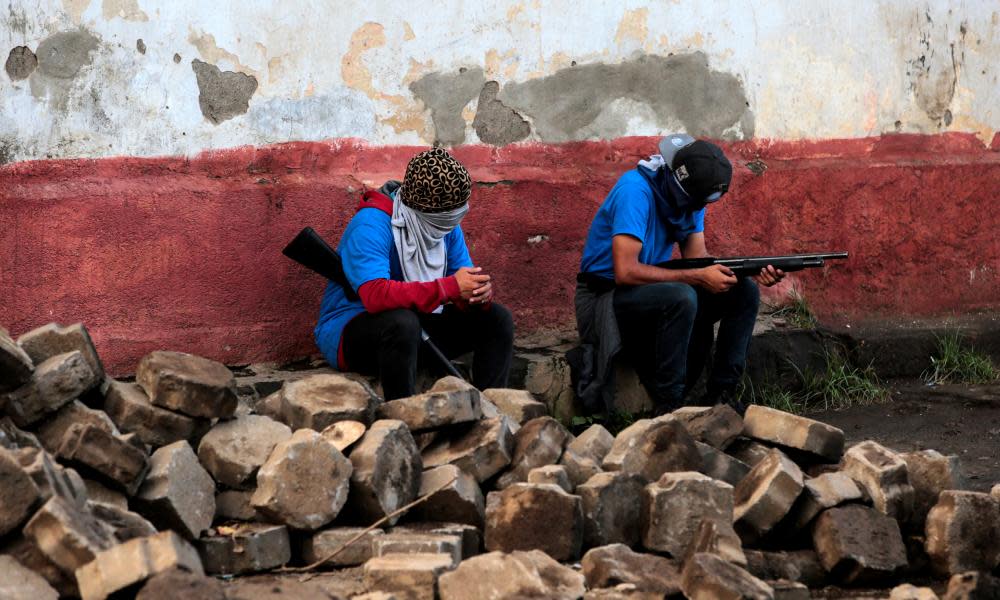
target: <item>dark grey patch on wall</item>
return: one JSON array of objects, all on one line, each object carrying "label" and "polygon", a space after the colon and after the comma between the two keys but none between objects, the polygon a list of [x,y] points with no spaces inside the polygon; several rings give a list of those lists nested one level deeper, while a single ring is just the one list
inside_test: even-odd
[{"label": "dark grey patch on wall", "polygon": [[531,128],[528,122],[518,113],[505,105],[497,99],[500,87],[497,81],[488,81],[483,87],[479,97],[477,110],[473,125],[480,140],[493,145],[504,145],[516,142],[527,138],[531,132]]},{"label": "dark grey patch on wall", "polygon": [[175,53],[173,57],[173,60],[174,62],[179,64],[180,63],[182,59],[180,55],[177,53]]},{"label": "dark grey patch on wall", "polygon": [[248,111],[250,98],[257,89],[258,83],[255,77],[239,72],[226,71],[222,72],[217,66],[196,59],[192,60],[192,68],[195,73],[199,90],[199,105],[204,116],[215,125]]},{"label": "dark grey patch on wall", "polygon": [[701,52],[668,56],[645,55],[617,64],[598,63],[567,67],[549,76],[518,83],[506,83],[497,98],[507,106],[529,117],[539,137],[544,141],[567,141],[596,135],[603,138],[613,138],[623,134],[616,125],[613,130],[584,132],[601,114],[604,109],[615,100],[626,99],[644,103],[651,107],[661,126],[666,127],[679,120],[689,134],[700,137],[721,138],[725,130],[738,123],[752,130],[743,130],[744,137],[752,137],[753,118],[744,116],[749,110],[743,84],[735,75],[710,69],[707,56]]},{"label": "dark grey patch on wall", "polygon": [[435,145],[460,145],[465,139],[465,121],[462,115],[463,109],[472,99],[476,98],[485,82],[483,69],[478,67],[473,68],[463,68],[451,73],[430,73],[413,82],[409,86],[415,97],[423,101],[424,105],[430,108],[435,131]]},{"label": "dark grey patch on wall", "polygon": [[77,75],[81,68],[91,62],[91,55],[98,47],[99,42],[98,38],[83,29],[60,32],[47,38],[40,43],[36,52],[37,56],[39,72],[47,76],[59,79],[71,79]]},{"label": "dark grey patch on wall", "polygon": [[145,54],[147,49],[146,45],[142,38],[138,38],[136,44],[137,51],[141,54]]},{"label": "dark grey patch on wall", "polygon": [[5,69],[10,79],[15,81],[25,79],[34,71],[37,66],[38,62],[36,55],[26,46],[18,46],[11,50],[5,64]]}]

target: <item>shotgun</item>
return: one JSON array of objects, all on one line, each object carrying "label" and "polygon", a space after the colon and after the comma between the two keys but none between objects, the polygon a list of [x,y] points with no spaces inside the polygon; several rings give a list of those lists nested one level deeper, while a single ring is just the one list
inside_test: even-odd
[{"label": "shotgun", "polygon": [[708,257],[688,259],[677,259],[657,264],[658,267],[675,270],[684,269],[697,269],[719,264],[730,268],[737,277],[753,276],[758,274],[769,265],[786,272],[799,271],[808,268],[824,267],[826,260],[843,259],[848,258],[848,252],[844,251],[836,252],[773,256],[747,257],[726,257],[722,258]]}]

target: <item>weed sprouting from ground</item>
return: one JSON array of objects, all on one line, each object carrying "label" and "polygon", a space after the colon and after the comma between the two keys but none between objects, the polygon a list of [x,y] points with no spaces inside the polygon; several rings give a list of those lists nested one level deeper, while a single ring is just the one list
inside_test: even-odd
[{"label": "weed sprouting from ground", "polygon": [[818,321],[804,296],[794,288],[788,295],[788,303],[780,307],[772,313],[772,317],[783,318],[791,326],[804,329],[813,329],[817,327]]},{"label": "weed sprouting from ground", "polygon": [[798,372],[801,385],[799,389],[794,391],[774,384],[767,383],[755,386],[745,377],[741,391],[741,398],[744,402],[756,404],[795,414],[829,410],[843,410],[855,405],[869,405],[887,401],[890,396],[889,390],[885,388],[870,365],[864,368],[852,366],[840,353],[832,352],[826,355],[826,366],[821,372]]},{"label": "weed sprouting from ground", "polygon": [[957,383],[978,384],[995,381],[1000,375],[990,358],[984,354],[977,352],[970,346],[966,346],[957,332],[937,338],[937,348],[936,355],[931,357],[932,367],[924,372],[922,377],[929,384]]}]

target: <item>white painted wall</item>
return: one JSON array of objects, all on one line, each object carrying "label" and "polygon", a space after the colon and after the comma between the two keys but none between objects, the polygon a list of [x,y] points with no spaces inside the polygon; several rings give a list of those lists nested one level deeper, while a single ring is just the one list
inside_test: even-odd
[{"label": "white painted wall", "polygon": [[[661,54],[703,51],[714,69],[735,74],[744,84],[756,124],[754,137],[779,139],[859,137],[894,132],[973,131],[987,144],[1000,125],[998,71],[1000,52],[1000,4],[992,0],[816,0],[672,0],[585,0],[384,2],[367,0],[157,0],[13,0],[0,10],[0,61],[14,45],[33,48],[51,34],[82,26],[101,39],[101,46],[72,83],[65,109],[53,97],[33,94],[29,80],[14,82],[0,72],[0,140],[13,160],[53,157],[189,154],[206,149],[287,141],[355,137],[379,144],[422,144],[434,139],[429,114],[407,85],[425,73],[478,65],[501,84],[541,77],[576,63],[619,62],[640,53]],[[192,58],[256,76],[259,84],[247,114],[213,126],[200,112]],[[614,110],[625,112],[621,136],[662,133],[634,101],[617,102]],[[951,116],[928,117],[926,106],[937,101]],[[135,49],[139,37],[146,43],[145,56]],[[476,100],[464,112],[471,124]],[[466,141],[477,141],[470,125]],[[744,133],[737,128],[727,134],[738,138]]]}]

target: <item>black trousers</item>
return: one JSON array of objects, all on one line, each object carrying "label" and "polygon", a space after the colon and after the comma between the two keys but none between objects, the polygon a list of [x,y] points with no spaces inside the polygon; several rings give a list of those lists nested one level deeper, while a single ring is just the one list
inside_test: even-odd
[{"label": "black trousers", "polygon": [[471,308],[464,311],[448,304],[440,314],[419,313],[408,309],[396,309],[373,314],[364,313],[352,319],[345,328],[343,335],[344,358],[350,370],[365,374],[376,375],[380,378],[386,401],[416,394],[415,385],[418,364],[444,374],[436,358],[421,342],[420,330],[425,330],[432,340],[447,357],[454,358],[469,351],[473,352],[473,384],[480,389],[506,387],[512,359],[514,326],[510,310],[493,302],[488,308]]}]

